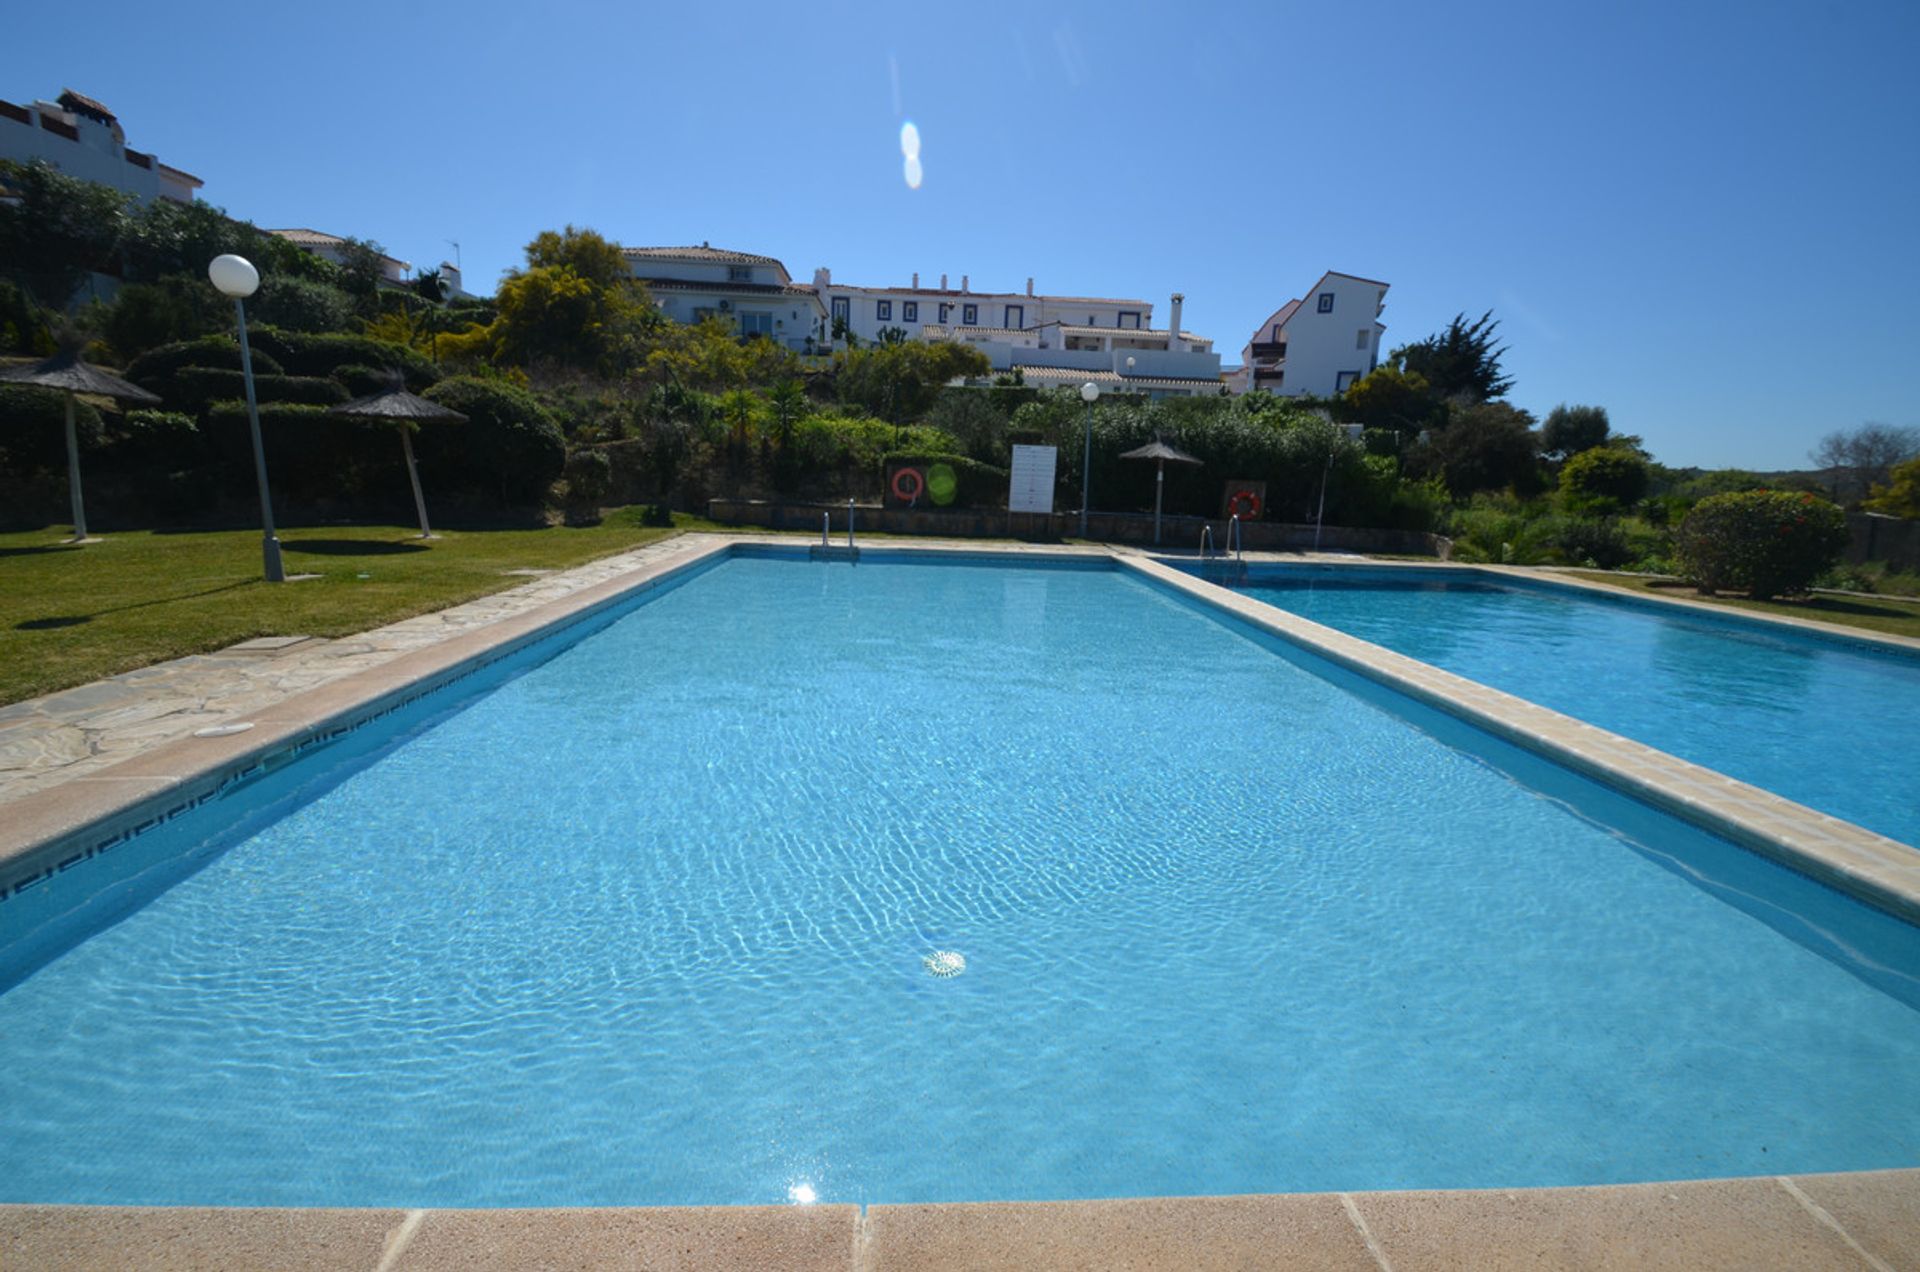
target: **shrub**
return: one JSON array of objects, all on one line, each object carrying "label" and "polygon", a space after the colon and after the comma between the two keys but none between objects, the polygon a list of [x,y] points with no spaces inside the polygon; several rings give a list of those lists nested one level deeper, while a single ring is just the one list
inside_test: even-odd
[{"label": "shrub", "polygon": [[[161,346],[135,358],[126,368],[126,378],[165,397],[174,386],[173,381],[178,372],[187,367],[221,368],[237,372],[241,370],[240,350],[236,339],[228,335],[211,335]],[[255,375],[278,374],[286,370],[272,353],[253,343],[250,350]]]},{"label": "shrub", "polygon": [[980,506],[988,507],[1003,506],[1008,492],[1009,470],[979,462],[965,455],[902,451],[881,456],[881,464],[911,464],[926,471],[940,464],[951,469],[955,480],[950,499],[942,499],[929,476],[929,498],[934,502],[949,506],[965,507]]},{"label": "shrub", "polygon": [[1634,555],[1625,530],[1614,520],[1567,519],[1560,524],[1556,538],[1559,551],[1568,564],[1588,564],[1603,569],[1616,569],[1633,559]]},{"label": "shrub", "polygon": [[[323,406],[270,402],[259,406],[262,442],[272,489],[320,499],[359,492],[378,479],[370,474],[393,468],[391,427],[331,415]],[[203,422],[208,444],[219,460],[232,469],[250,471],[252,450],[245,402],[225,400],[210,407]]]},{"label": "shrub", "polygon": [[582,506],[595,506],[607,493],[611,485],[612,467],[608,457],[600,451],[588,449],[575,450],[567,458],[562,472],[567,483],[570,502]]},{"label": "shrub", "polygon": [[[184,367],[175,376],[176,390],[169,396],[167,404],[176,409],[195,412],[204,410],[214,402],[244,400],[245,384],[242,372],[220,368]],[[254,378],[256,398],[259,403],[291,403],[307,405],[330,406],[348,401],[347,390],[333,380],[311,377],[263,374],[256,371]]]},{"label": "shrub", "polygon": [[264,328],[253,334],[257,375],[261,370],[256,361],[263,350],[271,354],[288,374],[326,378],[342,367],[360,365],[403,370],[408,388],[418,393],[441,378],[438,368],[422,354],[404,346],[360,336],[337,333],[307,333]]},{"label": "shrub", "polygon": [[261,323],[294,332],[317,332],[338,331],[352,323],[355,315],[354,299],[338,287],[321,282],[286,274],[265,277],[249,314]]},{"label": "shrub", "polygon": [[[0,467],[20,476],[42,469],[64,472],[66,461],[65,430],[65,396],[62,392],[33,386],[0,384]],[[76,401],[76,433],[82,451],[99,447],[103,433],[100,413],[84,401]]]},{"label": "shrub", "polygon": [[184,413],[142,409],[125,412],[111,429],[116,457],[123,461],[153,467],[182,467],[192,462],[199,448],[200,439],[197,424],[192,416]]},{"label": "shrub", "polygon": [[448,481],[486,491],[508,504],[535,502],[562,473],[566,460],[565,440],[557,423],[529,392],[502,381],[453,376],[436,384],[425,394],[429,399],[469,416],[465,424],[426,424],[418,437],[421,463],[443,473]]},{"label": "shrub", "polygon": [[1818,576],[1836,563],[1847,542],[1846,518],[1840,508],[1807,492],[1756,491],[1710,496],[1695,506],[1676,532],[1675,544],[1684,577],[1706,595],[1729,589],[1745,590],[1754,600],[1807,591]]},{"label": "shrub", "polygon": [[1567,461],[1560,473],[1560,486],[1563,502],[1569,511],[1604,516],[1622,512],[1646,496],[1651,474],[1647,461],[1638,454],[1621,447],[1599,446],[1580,451]]}]

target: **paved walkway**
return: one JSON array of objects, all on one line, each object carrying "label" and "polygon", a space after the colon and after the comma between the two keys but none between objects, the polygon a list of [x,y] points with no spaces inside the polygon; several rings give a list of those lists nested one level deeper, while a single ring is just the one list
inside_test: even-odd
[{"label": "paved walkway", "polygon": [[605,558],[442,611],[422,615],[353,636],[273,648],[273,641],[250,641],[218,653],[176,659],[0,709],[0,804],[82,777],[93,776],[135,754],[224,721],[238,720],[295,694],[389,662],[402,655],[520,614],[694,546],[732,536],[689,533]]}]

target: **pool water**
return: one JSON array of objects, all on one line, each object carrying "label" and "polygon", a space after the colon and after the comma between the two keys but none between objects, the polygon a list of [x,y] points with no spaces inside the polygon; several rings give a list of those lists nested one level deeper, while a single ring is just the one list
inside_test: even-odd
[{"label": "pool water", "polygon": [[1257,570],[1235,589],[1270,604],[1677,755],[1909,844],[1920,844],[1920,657],[1807,636],[1749,621],[1680,614],[1590,596],[1561,586],[1503,586],[1486,576],[1408,579],[1406,571],[1281,569]]},{"label": "pool water", "polygon": [[[559,647],[397,713],[184,817],[99,860],[154,863],[98,905],[132,913],[59,951],[25,941],[0,1004],[0,1201],[441,1206],[914,1201],[1548,1184],[1911,1165],[1920,1151],[1920,933],[1813,883],[1436,718],[1397,715],[1385,694],[1123,572],[868,560],[856,565],[735,557]],[[961,975],[935,976],[923,960],[941,950],[964,956]]]}]

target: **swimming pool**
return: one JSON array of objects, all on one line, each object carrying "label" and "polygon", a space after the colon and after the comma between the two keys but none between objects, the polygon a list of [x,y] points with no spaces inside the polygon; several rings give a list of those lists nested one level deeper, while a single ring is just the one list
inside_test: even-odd
[{"label": "swimming pool", "polygon": [[[0,906],[16,952],[0,998],[0,1200],[444,1206],[992,1199],[1565,1183],[1907,1165],[1920,1147],[1920,946],[1915,929],[1490,739],[1125,572],[867,556],[858,567],[742,553],[310,752],[102,857],[118,884],[19,895]],[[923,961],[940,950],[965,955],[963,975],[935,977]]]},{"label": "swimming pool", "polygon": [[1546,583],[1519,583],[1485,572],[1334,567],[1260,566],[1232,586],[1254,598],[1669,752],[1904,842],[1920,846],[1920,656],[1728,616],[1694,614]]}]

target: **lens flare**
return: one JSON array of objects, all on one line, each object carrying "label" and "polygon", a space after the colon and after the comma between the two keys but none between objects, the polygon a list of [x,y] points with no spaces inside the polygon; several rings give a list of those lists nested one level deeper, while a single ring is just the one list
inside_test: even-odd
[{"label": "lens flare", "polygon": [[904,161],[904,178],[909,188],[916,190],[920,188],[923,178],[923,170],[920,161],[914,157],[907,157]]},{"label": "lens flare", "polygon": [[916,125],[910,120],[903,123],[900,135],[900,144],[903,155],[909,159],[918,159],[921,147],[920,135]]}]

